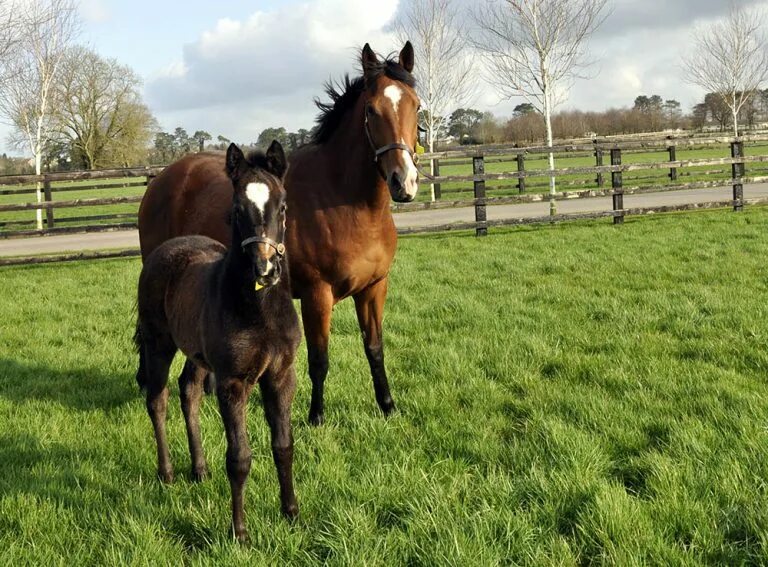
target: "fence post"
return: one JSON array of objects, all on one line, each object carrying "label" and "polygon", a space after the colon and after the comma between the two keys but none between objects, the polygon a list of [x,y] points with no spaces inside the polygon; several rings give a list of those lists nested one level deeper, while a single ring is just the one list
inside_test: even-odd
[{"label": "fence post", "polygon": [[[45,202],[52,202],[51,182],[48,176],[44,175],[43,187],[44,193],[44,198]],[[53,207],[46,207],[46,229],[50,230],[50,229],[54,228],[54,214]]]},{"label": "fence post", "polygon": [[[433,177],[438,177],[440,174],[440,164],[438,159],[432,159],[432,173]],[[433,186],[434,190],[434,194],[435,200],[441,200],[441,183],[434,183]]]},{"label": "fence post", "polygon": [[[603,166],[603,151],[600,147],[596,147],[594,154],[596,161],[596,166],[599,167]],[[598,188],[604,187],[604,176],[602,172],[597,173],[596,181]]]},{"label": "fence post", "polygon": [[484,162],[484,157],[481,155],[473,157],[474,192],[475,204],[475,220],[478,225],[476,228],[476,236],[483,236],[487,235],[487,228],[486,224],[487,219],[486,210],[486,192],[484,176],[485,175]]},{"label": "fence post", "polygon": [[[669,157],[669,161],[672,162],[676,161],[676,146],[672,145],[668,147]],[[677,168],[672,167],[670,170],[669,177],[671,181],[677,181]]]},{"label": "fence post", "polygon": [[[622,171],[615,171],[611,173],[613,194],[612,197],[614,211],[622,211],[624,207],[623,202]],[[621,149],[616,148],[610,150],[611,164],[612,166],[621,165]],[[613,224],[623,224],[624,220],[623,212],[622,214],[613,217]]]},{"label": "fence post", "polygon": [[[525,173],[525,158],[524,154],[517,154],[517,169],[519,173]],[[525,185],[525,177],[518,177],[518,190],[520,194],[524,193],[526,188]]]},{"label": "fence post", "polygon": [[[743,187],[742,178],[744,174],[744,163],[732,163],[733,195],[733,210],[737,212],[743,211]],[[731,157],[735,158],[744,157],[743,142],[738,139],[731,143]]]}]

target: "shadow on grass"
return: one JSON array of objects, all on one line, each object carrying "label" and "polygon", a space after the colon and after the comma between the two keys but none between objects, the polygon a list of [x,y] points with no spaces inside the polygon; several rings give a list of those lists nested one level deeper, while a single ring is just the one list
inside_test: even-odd
[{"label": "shadow on grass", "polygon": [[133,373],[119,372],[108,374],[102,369],[90,367],[61,370],[40,365],[28,364],[6,358],[0,358],[0,396],[16,404],[34,400],[55,402],[79,410],[91,410],[95,409],[112,410],[140,397]]}]

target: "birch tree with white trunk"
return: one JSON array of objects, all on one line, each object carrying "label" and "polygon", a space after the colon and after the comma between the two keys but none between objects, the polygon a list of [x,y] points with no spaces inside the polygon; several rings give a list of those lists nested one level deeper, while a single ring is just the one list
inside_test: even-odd
[{"label": "birch tree with white trunk", "polygon": [[[418,57],[413,73],[416,79],[416,88],[422,107],[421,119],[426,131],[426,144],[428,152],[433,152],[440,131],[446,126],[450,113],[456,108],[468,105],[476,90],[476,85],[472,78],[473,67],[469,51],[468,32],[465,21],[454,0],[408,0],[403,6],[394,26],[400,43],[410,40]],[[432,200],[434,200],[434,186],[432,186]]]},{"label": "birch tree with white trunk", "polygon": [[731,3],[729,13],[725,19],[695,31],[691,39],[693,46],[690,52],[683,60],[683,70],[687,82],[701,87],[708,93],[713,93],[720,97],[730,111],[732,117],[734,136],[739,136],[738,117],[740,110],[751,101],[768,78],[768,46],[765,33],[766,15],[765,11],[758,8],[747,9]]},{"label": "birch tree with white trunk", "polygon": [[[2,81],[0,85],[0,116],[14,128],[16,140],[23,140],[22,145],[32,153],[35,163],[35,174],[42,174],[42,159],[46,144],[51,135],[54,88],[60,65],[68,47],[79,31],[80,21],[75,0],[25,0],[14,3],[9,17],[18,32],[18,40],[8,54],[0,62]],[[42,210],[36,209],[37,229],[42,229]],[[37,201],[42,202],[42,184],[37,184]]]},{"label": "birch tree with white trunk", "polygon": [[[552,116],[554,109],[566,99],[574,80],[581,77],[590,63],[586,49],[589,38],[608,15],[608,0],[486,0],[473,7],[472,14],[475,24],[472,42],[486,62],[488,80],[503,98],[523,97],[544,117],[547,147],[553,147]],[[556,179],[550,176],[550,215],[556,215]],[[554,169],[554,155],[549,152],[549,169]]]}]

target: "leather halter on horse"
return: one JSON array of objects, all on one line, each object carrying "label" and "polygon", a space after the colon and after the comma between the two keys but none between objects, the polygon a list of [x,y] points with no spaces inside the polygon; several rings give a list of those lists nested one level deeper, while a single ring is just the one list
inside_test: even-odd
[{"label": "leather halter on horse", "polygon": [[364,120],[364,126],[369,144],[374,153],[374,161],[380,174],[385,181],[386,177],[379,164],[379,157],[387,152],[398,149],[406,152],[410,155],[414,165],[418,164],[418,154],[411,148],[407,145],[402,143],[393,143],[377,148],[371,135],[368,118],[368,114],[366,112]]},{"label": "leather halter on horse", "polygon": [[244,250],[247,245],[254,243],[262,243],[272,247],[275,250],[278,257],[283,257],[285,253],[285,246],[282,242],[278,243],[275,241],[265,236],[263,237],[251,237],[243,240],[240,247]]}]

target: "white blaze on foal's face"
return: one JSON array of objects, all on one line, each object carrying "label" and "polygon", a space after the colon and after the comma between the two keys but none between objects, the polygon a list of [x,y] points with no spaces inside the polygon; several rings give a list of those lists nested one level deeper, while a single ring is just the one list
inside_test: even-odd
[{"label": "white blaze on foal's face", "polygon": [[257,183],[251,182],[246,187],[246,195],[250,201],[252,201],[263,216],[265,211],[265,205],[269,200],[270,194],[268,186],[263,183]]}]

